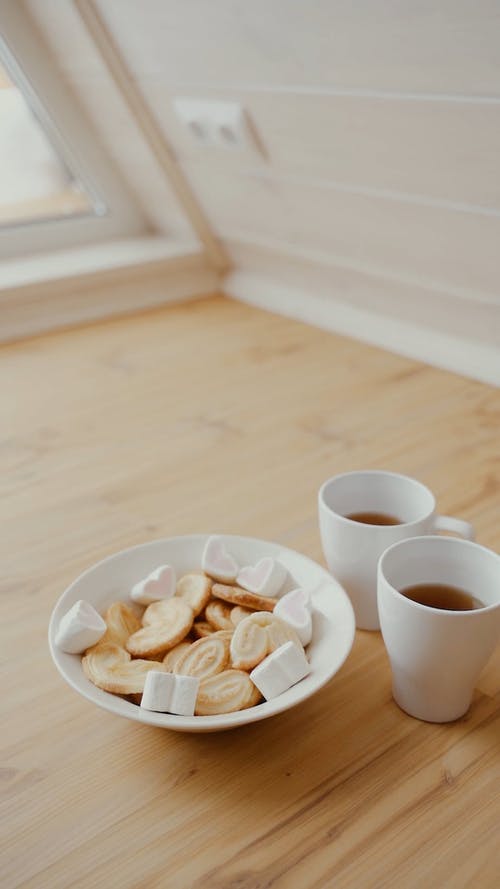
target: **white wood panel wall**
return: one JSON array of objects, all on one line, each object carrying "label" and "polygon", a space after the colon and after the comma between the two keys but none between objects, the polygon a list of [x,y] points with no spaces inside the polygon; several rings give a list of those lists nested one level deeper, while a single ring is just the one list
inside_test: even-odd
[{"label": "white wood panel wall", "polygon": [[[327,296],[373,311],[391,312],[426,329],[444,332],[447,313],[454,316],[450,328],[459,336],[500,351],[500,3],[496,0],[312,0],[211,0],[96,0],[147,102],[166,133],[217,234],[224,238],[235,261],[239,296],[245,295],[244,274],[282,285],[288,256],[290,275],[299,262],[302,297],[320,290],[324,312]],[[27,0],[45,27],[63,71],[85,99],[120,160],[140,183],[152,212],[162,213],[162,194],[156,172],[150,170],[130,134],[130,126],[104,81],[98,58],[75,31],[68,42],[68,23],[60,13],[70,0]],[[237,99],[249,111],[267,154],[250,165],[234,155],[195,147],[176,119],[171,102],[176,97]],[[268,305],[286,311],[286,299],[273,302],[271,286]],[[497,363],[484,378],[500,377]],[[389,298],[380,309],[384,280]]]},{"label": "white wood panel wall", "polygon": [[290,246],[291,251],[312,250],[320,252],[333,263],[350,265],[422,281],[427,285],[435,284],[468,293],[472,299],[496,299],[499,277],[500,217],[451,210],[446,206],[428,206],[403,200],[341,190],[327,182],[319,184],[313,181],[232,172],[212,169],[208,176],[205,165],[189,164],[187,170],[204,205],[216,221],[218,229],[225,237],[271,241]]},{"label": "white wood panel wall", "polygon": [[[400,199],[433,205],[436,201],[454,206],[466,204],[476,212],[500,211],[500,101],[464,99],[453,101],[429,98],[374,97],[302,92],[238,90],[197,86],[178,90],[181,95],[243,102],[258,132],[266,153],[254,166],[261,171],[326,181],[354,190],[359,189],[372,194],[397,193]],[[150,76],[140,78],[142,89],[164,129],[174,141],[182,160],[206,161],[224,168],[241,166],[237,155],[199,147],[179,121],[171,102],[176,89]]]},{"label": "white wood panel wall", "polygon": [[448,93],[470,95],[498,95],[498,34],[500,10],[496,0],[309,0],[211,0],[99,0],[101,10],[105,13],[137,74],[156,74],[171,83],[208,83],[216,85],[257,85],[261,88],[306,86],[310,88],[400,92]]}]

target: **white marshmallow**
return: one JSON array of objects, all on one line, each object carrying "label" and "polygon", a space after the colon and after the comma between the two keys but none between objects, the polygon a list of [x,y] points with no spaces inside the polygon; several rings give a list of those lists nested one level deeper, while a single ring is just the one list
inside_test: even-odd
[{"label": "white marshmallow", "polygon": [[174,674],[152,670],[146,674],[143,693],[140,706],[145,709],[154,711],[163,712],[169,711],[174,691],[175,683],[175,678]]},{"label": "white marshmallow", "polygon": [[239,586],[253,593],[269,597],[276,597],[283,584],[287,575],[287,570],[283,564],[271,557],[264,557],[252,566],[246,566],[240,569],[237,576],[237,582]]},{"label": "white marshmallow", "polygon": [[308,645],[312,637],[312,627],[311,606],[309,593],[303,589],[297,588],[284,595],[277,603],[274,609],[274,615],[278,617],[284,621],[295,630],[303,646]]},{"label": "white marshmallow", "polygon": [[199,687],[201,680],[197,677],[182,675],[175,675],[175,685],[174,692],[169,712],[173,714],[184,716],[193,716]]},{"label": "white marshmallow", "polygon": [[202,556],[202,568],[205,573],[214,579],[224,583],[233,583],[236,579],[238,573],[239,567],[235,560],[226,549],[223,539],[219,536],[210,536],[207,541]]},{"label": "white marshmallow", "polygon": [[62,651],[72,654],[78,654],[97,643],[105,633],[107,628],[104,620],[90,603],[79,599],[61,619],[55,637],[56,644]]},{"label": "white marshmallow", "polygon": [[133,601],[144,605],[148,605],[156,601],[173,597],[176,589],[176,573],[172,566],[168,565],[161,565],[153,571],[145,578],[134,585],[131,591],[130,596]]},{"label": "white marshmallow", "polygon": [[268,656],[250,672],[250,678],[267,701],[278,696],[306,676],[311,669],[303,650],[290,640],[278,648]]},{"label": "white marshmallow", "polygon": [[193,716],[200,680],[196,677],[178,675],[171,673],[152,670],[147,673],[141,703],[141,707],[148,710],[159,712],[165,712],[185,716]]}]

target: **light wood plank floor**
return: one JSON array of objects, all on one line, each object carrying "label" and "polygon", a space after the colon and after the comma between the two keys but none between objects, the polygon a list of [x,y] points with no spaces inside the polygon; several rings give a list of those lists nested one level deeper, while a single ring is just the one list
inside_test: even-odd
[{"label": "light wood plank floor", "polygon": [[78,572],[110,552],[156,537],[200,531],[234,532],[274,539],[322,560],[316,517],[316,492],[322,480],[335,473],[360,467],[389,468],[417,476],[435,491],[441,511],[473,521],[479,542],[500,550],[500,393],[496,389],[221,298],[212,299],[33,339],[0,349],[1,456],[0,545],[3,685],[1,751],[2,885],[46,889],[78,887],[245,889],[304,889],[385,887],[439,889],[499,885],[500,650],[484,672],[469,716],[450,726],[431,726],[406,717],[391,700],[389,668],[379,633],[358,633],[352,656],[329,685],[301,707],[263,723],[220,735],[180,735],[131,723],[94,708],[65,686],[50,661],[46,640],[48,617],[57,597]]}]

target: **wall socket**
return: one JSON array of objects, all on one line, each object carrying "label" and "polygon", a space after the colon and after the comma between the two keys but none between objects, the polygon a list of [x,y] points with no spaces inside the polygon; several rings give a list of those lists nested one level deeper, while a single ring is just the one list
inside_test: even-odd
[{"label": "wall socket", "polygon": [[262,156],[262,149],[254,129],[245,110],[241,104],[233,102],[178,98],[173,101],[175,112],[199,147],[208,147],[220,149],[231,152],[235,152]]}]

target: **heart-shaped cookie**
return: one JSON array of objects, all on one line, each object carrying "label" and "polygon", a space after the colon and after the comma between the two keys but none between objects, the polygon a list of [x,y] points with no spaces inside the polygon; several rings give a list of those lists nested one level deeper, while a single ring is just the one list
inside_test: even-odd
[{"label": "heart-shaped cookie", "polygon": [[223,583],[231,583],[235,581],[239,568],[238,564],[227,550],[223,540],[220,536],[212,536],[207,540],[202,557],[202,568],[204,572],[212,578]]},{"label": "heart-shaped cookie", "polygon": [[216,598],[222,599],[223,601],[257,611],[273,612],[277,600],[273,598],[261,596],[239,587],[215,583],[212,588],[212,595]]},{"label": "heart-shaped cookie", "polygon": [[230,645],[231,663],[237,669],[248,670],[254,667],[259,663],[270,653],[285,643],[291,641],[302,649],[300,641],[294,629],[271,613],[267,612],[257,612],[244,619],[236,626]]},{"label": "heart-shaped cookie", "polygon": [[272,652],[286,643],[290,641],[302,650],[303,648],[297,633],[289,624],[278,618],[273,615],[274,619],[267,628],[267,632],[269,643],[268,653]]},{"label": "heart-shaped cookie", "polygon": [[[192,627],[194,615],[190,606],[180,598],[172,598],[150,605],[143,616],[144,626],[128,638],[126,645],[126,650],[135,657],[153,659],[163,657],[167,651],[183,640]],[[146,623],[146,615],[153,609],[161,609],[161,619],[154,620]]]},{"label": "heart-shaped cookie", "polygon": [[266,657],[269,647],[269,642],[266,630],[272,615],[268,612],[258,612],[242,620],[236,627],[230,645],[231,664],[235,669],[250,670]]},{"label": "heart-shaped cookie", "polygon": [[196,616],[200,614],[210,600],[211,591],[213,583],[211,579],[201,574],[187,574],[180,578],[177,584],[176,591],[176,596],[184,599],[191,608]]},{"label": "heart-shaped cookie", "polygon": [[197,620],[193,624],[191,631],[191,635],[197,639],[203,638],[213,634],[216,631],[214,627],[206,621]]},{"label": "heart-shaped cookie", "polygon": [[205,618],[207,622],[213,626],[215,630],[234,630],[234,625],[231,619],[232,606],[219,599],[214,599],[208,603],[205,609]]},{"label": "heart-shaped cookie", "polygon": [[181,656],[175,664],[173,672],[176,674],[194,676],[204,680],[223,671],[227,666],[229,659],[229,652],[230,638],[224,638],[215,633],[193,643]]},{"label": "heart-shaped cookie", "polygon": [[283,564],[271,557],[264,557],[252,566],[246,566],[240,569],[237,575],[237,582],[239,586],[255,594],[270,597],[276,597],[283,585],[287,575],[287,571]]},{"label": "heart-shaped cookie", "polygon": [[242,606],[237,605],[232,608],[230,618],[234,626],[235,626],[239,623],[245,618],[249,616],[254,612]]},{"label": "heart-shaped cookie", "polygon": [[99,641],[102,643],[112,642],[124,648],[129,637],[141,628],[141,622],[136,613],[125,603],[119,601],[110,605],[105,613],[104,618],[107,628],[104,637]]},{"label": "heart-shaped cookie", "polygon": [[261,699],[260,692],[252,682],[247,673],[239,670],[229,669],[201,681],[196,702],[195,715],[214,715],[241,710],[256,705]]},{"label": "heart-shaped cookie", "polygon": [[294,629],[303,645],[308,645],[312,637],[312,625],[310,595],[305,589],[297,588],[284,595],[278,602],[273,613],[284,621]]},{"label": "heart-shaped cookie", "polygon": [[130,595],[132,600],[144,605],[148,605],[156,601],[168,599],[174,596],[176,589],[176,576],[175,571],[171,565],[161,565],[153,571],[145,578],[136,583],[132,588]]},{"label": "heart-shaped cookie", "polygon": [[182,641],[167,652],[163,659],[163,662],[166,666],[169,672],[174,672],[175,665],[181,656],[190,648],[192,643],[189,641]]},{"label": "heart-shaped cookie", "polygon": [[82,660],[82,667],[85,674],[92,683],[103,690],[119,695],[138,694],[143,692],[145,679],[148,672],[152,670],[167,672],[167,668],[164,664],[148,660],[132,660],[129,653],[120,646],[111,642],[100,642],[88,650]]},{"label": "heart-shaped cookie", "polygon": [[142,626],[148,626],[155,623],[164,622],[169,620],[169,615],[171,611],[170,599],[165,599],[154,602],[147,606],[142,616]]}]

